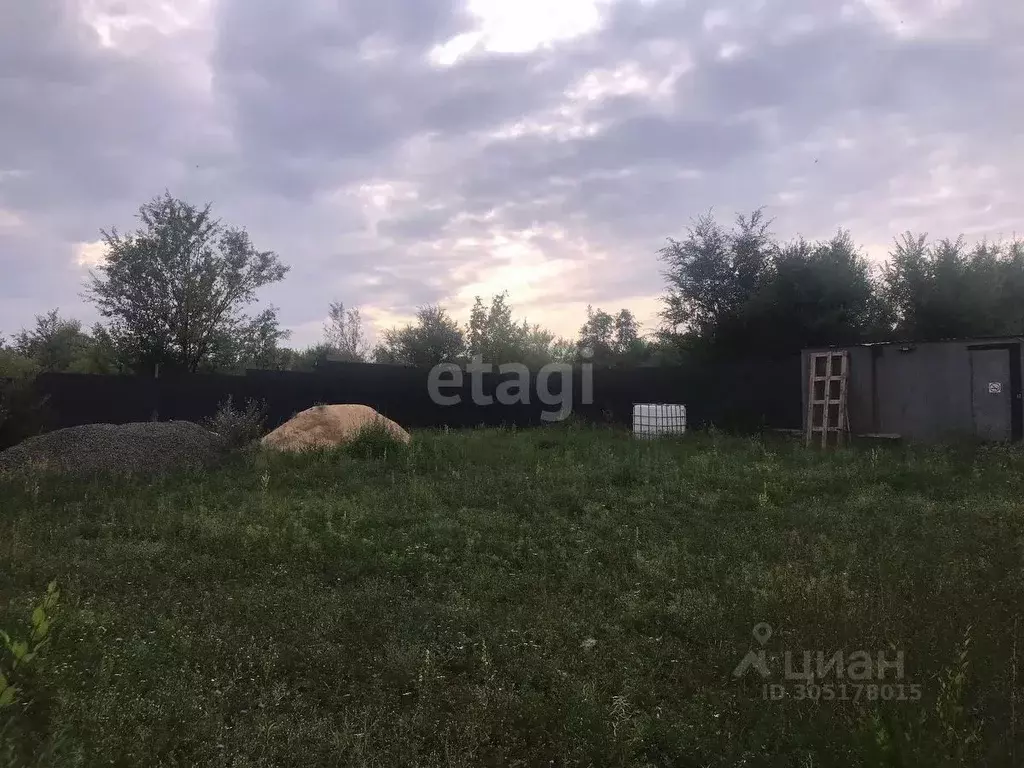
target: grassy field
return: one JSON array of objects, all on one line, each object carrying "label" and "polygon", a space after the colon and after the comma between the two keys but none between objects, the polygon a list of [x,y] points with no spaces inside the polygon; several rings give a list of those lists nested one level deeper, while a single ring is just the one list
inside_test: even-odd
[{"label": "grassy field", "polygon": [[[180,475],[155,482],[37,478],[0,481],[0,627],[20,638],[50,579],[60,584],[61,602],[48,646],[21,675],[18,702],[0,711],[0,765],[422,766],[1008,766],[1024,764],[1024,626],[1024,454],[1011,448],[860,448],[825,454],[785,442],[695,434],[679,441],[639,442],[611,430],[553,427],[529,432],[416,433],[412,450],[368,458],[343,452],[303,457],[238,456],[217,473]],[[866,680],[825,667],[812,685],[785,673],[785,653],[803,670],[803,653],[904,657],[903,677]],[[738,679],[733,672],[749,651],[765,650],[769,679],[752,669]],[[765,684],[784,688],[785,698],[766,701]],[[762,621],[773,630],[762,644],[751,632]]]}]

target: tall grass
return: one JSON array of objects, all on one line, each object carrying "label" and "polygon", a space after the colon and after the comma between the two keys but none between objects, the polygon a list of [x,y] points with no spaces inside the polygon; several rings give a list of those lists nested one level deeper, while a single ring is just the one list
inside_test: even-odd
[{"label": "tall grass", "polygon": [[[673,440],[637,441],[612,429],[418,433],[405,451],[334,451],[307,455],[241,454],[216,474],[182,474],[152,483],[104,478],[75,482],[45,477],[0,482],[0,628],[16,627],[46,582],[59,579],[64,607],[38,684],[51,694],[47,717],[5,734],[14,755],[46,754],[46,764],[227,765],[963,766],[1013,766],[1023,762],[1017,618],[1024,594],[1024,455],[1009,448],[872,448],[820,453],[782,442],[695,435]],[[920,700],[796,700],[796,681],[780,680],[781,658],[806,652],[904,652],[904,684],[920,686]],[[774,630],[763,648],[789,698],[766,702],[760,675],[732,676],[745,654],[762,648],[750,632],[761,621]]]}]

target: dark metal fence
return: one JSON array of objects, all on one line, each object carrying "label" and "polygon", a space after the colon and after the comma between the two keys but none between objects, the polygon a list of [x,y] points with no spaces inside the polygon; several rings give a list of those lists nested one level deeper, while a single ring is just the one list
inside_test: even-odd
[{"label": "dark metal fence", "polygon": [[711,424],[727,430],[752,431],[764,428],[799,428],[801,421],[800,357],[779,361],[740,361],[680,367],[654,367],[623,369],[593,369],[591,380],[581,368],[545,376],[532,373],[516,404],[502,404],[496,396],[504,383],[504,395],[518,394],[508,374],[465,374],[459,387],[448,382],[441,391],[451,404],[439,404],[431,395],[428,370],[389,365],[338,363],[316,373],[249,371],[246,375],[178,374],[157,378],[60,373],[41,374],[34,383],[36,393],[46,398],[46,430],[88,423],[123,423],[155,419],[200,421],[213,415],[229,395],[237,407],[252,399],[266,404],[269,427],[278,426],[298,412],[319,403],[360,403],[370,406],[406,427],[532,426],[545,424],[564,403],[576,419],[630,425],[633,403],[685,403],[691,428],[700,428]]}]

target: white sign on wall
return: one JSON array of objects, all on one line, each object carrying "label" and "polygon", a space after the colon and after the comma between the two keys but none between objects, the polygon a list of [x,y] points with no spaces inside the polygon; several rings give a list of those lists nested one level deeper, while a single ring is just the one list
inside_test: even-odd
[{"label": "white sign on wall", "polygon": [[988,392],[991,394],[1002,394],[1002,382],[990,382],[988,385]]}]

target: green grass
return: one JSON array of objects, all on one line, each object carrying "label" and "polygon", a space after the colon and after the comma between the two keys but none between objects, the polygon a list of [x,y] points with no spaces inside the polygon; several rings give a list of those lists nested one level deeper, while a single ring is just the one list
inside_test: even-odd
[{"label": "green grass", "polygon": [[[641,442],[614,431],[553,427],[527,432],[416,433],[409,450],[290,457],[245,454],[214,474],[186,474],[157,481],[24,479],[0,481],[0,628],[26,635],[29,615],[52,578],[61,586],[61,606],[38,672],[27,678],[20,702],[0,713],[0,764],[78,765],[629,766],[1024,765],[1024,670],[1018,671],[1024,638],[1017,618],[1024,604],[1024,454],[1011,448],[860,448],[825,454],[789,443],[693,434],[682,440]],[[750,632],[758,621],[773,626],[768,654],[815,652],[905,652],[905,679],[882,684],[920,685],[921,701],[764,701],[760,675],[733,678],[733,669],[756,644]],[[772,682],[795,688],[775,664]]]}]

